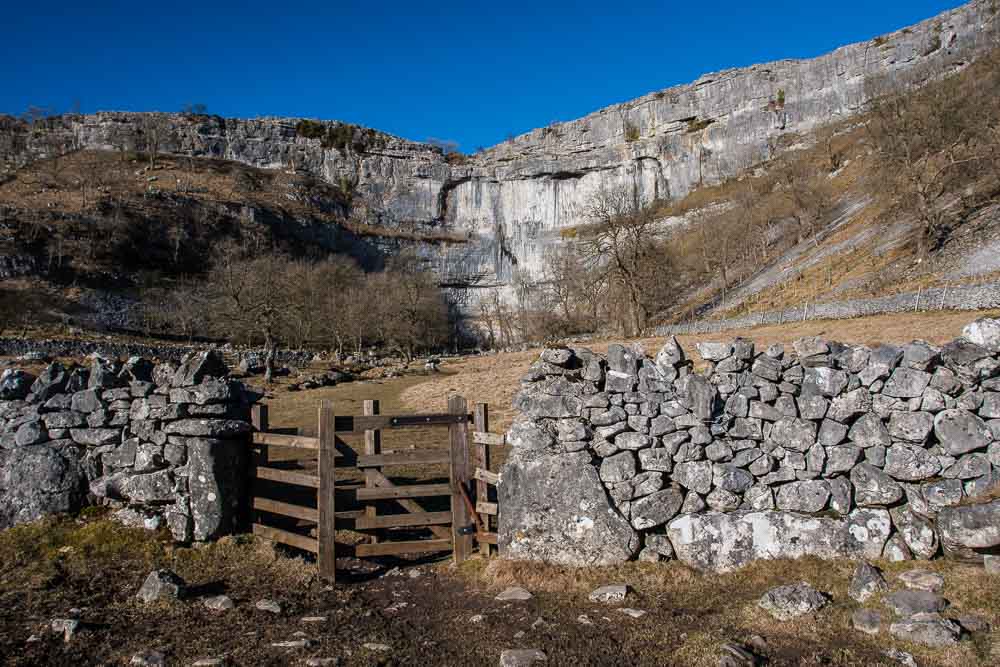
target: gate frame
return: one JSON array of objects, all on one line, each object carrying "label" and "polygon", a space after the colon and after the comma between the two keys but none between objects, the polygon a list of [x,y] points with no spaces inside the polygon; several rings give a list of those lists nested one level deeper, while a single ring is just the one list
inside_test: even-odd
[{"label": "gate frame", "polygon": [[[363,416],[335,416],[332,401],[322,400],[317,410],[317,437],[300,436],[295,429],[269,430],[267,404],[252,406],[253,432],[250,441],[255,450],[249,461],[251,527],[253,534],[316,554],[321,577],[335,582],[335,531],[339,520],[354,520],[356,530],[378,530],[379,519],[397,515],[377,515],[372,504],[358,510],[336,512],[336,486],[336,469],[351,468],[364,473],[364,486],[349,486],[359,504],[378,499],[394,499],[410,513],[428,514],[413,498],[450,495],[450,527],[442,524],[440,516],[423,516],[427,523],[407,524],[403,518],[397,525],[427,526],[436,539],[401,542],[380,542],[377,535],[371,535],[371,542],[355,546],[357,557],[451,550],[456,563],[461,563],[472,555],[477,540],[480,553],[488,556],[491,544],[497,544],[497,533],[491,531],[491,517],[497,514],[496,503],[488,502],[489,484],[496,484],[499,476],[489,471],[489,451],[482,437],[488,426],[488,405],[480,403],[470,415],[465,397],[451,395],[446,413],[381,416],[378,401],[365,400]],[[381,429],[448,425],[448,447],[388,454],[381,453]],[[382,465],[449,464],[449,484],[395,485],[381,472]],[[257,495],[256,479],[315,488],[317,499],[315,507],[277,501]],[[270,446],[315,451],[318,457],[318,474],[269,467],[268,450]],[[263,524],[260,512],[316,522],[316,538]],[[363,434],[363,455],[339,438],[336,434]],[[486,433],[492,444],[503,444],[503,437]],[[470,420],[475,428],[470,440]]]}]

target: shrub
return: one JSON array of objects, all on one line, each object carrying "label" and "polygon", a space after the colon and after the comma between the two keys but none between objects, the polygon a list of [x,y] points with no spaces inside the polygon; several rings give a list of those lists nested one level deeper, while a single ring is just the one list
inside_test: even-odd
[{"label": "shrub", "polygon": [[625,136],[626,142],[630,143],[636,141],[640,138],[640,132],[638,127],[634,124],[628,121],[625,125]]},{"label": "shrub", "polygon": [[708,119],[702,119],[692,118],[687,120],[687,126],[686,133],[693,133],[701,131],[705,129],[715,122],[714,120]]}]

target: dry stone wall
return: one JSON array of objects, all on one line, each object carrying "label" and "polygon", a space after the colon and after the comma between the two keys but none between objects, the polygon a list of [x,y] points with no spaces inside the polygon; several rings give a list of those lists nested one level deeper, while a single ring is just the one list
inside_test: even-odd
[{"label": "dry stone wall", "polygon": [[506,435],[513,448],[500,479],[500,545],[505,556],[576,565],[605,565],[635,558],[654,561],[674,557],[700,569],[726,571],[754,560],[803,556],[905,559],[930,559],[942,553],[974,561],[1000,551],[1000,500],[992,500],[1000,489],[1000,320],[979,320],[966,327],[964,336],[940,348],[918,340],[902,346],[850,346],[813,337],[759,351],[750,339],[696,345],[708,369],[697,374],[676,340],[671,338],[652,359],[638,346],[611,345],[606,357],[582,348],[545,350],[524,378],[513,405],[521,413]]},{"label": "dry stone wall", "polygon": [[142,357],[130,357],[125,363],[96,356],[89,367],[69,367],[52,362],[37,378],[17,369],[6,369],[0,377],[0,529],[55,513],[75,511],[88,504],[107,504],[116,510],[116,517],[129,524],[154,529],[165,525],[178,541],[206,540],[234,531],[239,512],[245,473],[246,434],[250,432],[249,405],[255,398],[241,384],[226,379],[227,369],[217,353],[206,351],[188,354],[180,364],[165,362],[156,365]]}]

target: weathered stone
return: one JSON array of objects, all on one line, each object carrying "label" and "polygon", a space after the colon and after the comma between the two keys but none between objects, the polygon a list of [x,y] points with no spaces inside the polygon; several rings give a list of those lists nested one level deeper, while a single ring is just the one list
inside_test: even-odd
[{"label": "weathered stone", "polygon": [[80,451],[73,446],[43,446],[19,448],[8,452],[0,451],[0,529],[4,529],[52,514],[76,511],[83,505],[87,489],[86,479],[80,460]]},{"label": "weathered stone", "polygon": [[866,388],[858,388],[833,398],[826,416],[830,419],[845,424],[857,416],[869,412],[872,408],[872,396]]},{"label": "weathered stone", "polygon": [[115,444],[121,441],[122,432],[120,429],[102,428],[94,428],[90,429],[71,429],[70,434],[73,441],[83,445],[98,446],[109,444]]},{"label": "weathered stone", "polygon": [[890,562],[901,562],[913,560],[913,557],[905,541],[898,532],[889,538],[884,547],[882,556],[883,560]]},{"label": "weathered stone", "polygon": [[508,587],[494,598],[497,600],[503,602],[527,601],[534,597],[532,593],[521,587]]},{"label": "weathered stone", "polygon": [[700,376],[695,374],[687,374],[676,383],[678,398],[683,406],[689,410],[697,417],[702,420],[711,420],[716,393],[716,387]]},{"label": "weathered stone", "polygon": [[938,460],[926,450],[918,446],[898,443],[887,449],[884,471],[894,479],[905,481],[918,481],[930,478],[940,472],[941,466]]},{"label": "weathered stone", "polygon": [[797,481],[781,486],[777,493],[777,508],[781,510],[805,512],[818,512],[825,508],[830,496],[829,487],[826,482],[817,480],[818,481]]},{"label": "weathered stone", "polygon": [[769,437],[779,445],[787,449],[799,452],[806,452],[816,441],[816,424],[811,422],[796,418],[783,418],[774,424]]},{"label": "weathered stone", "polygon": [[14,442],[17,447],[24,447],[43,443],[49,440],[49,435],[41,422],[36,420],[32,420],[20,425],[15,432],[14,437]]},{"label": "weathered stone", "polygon": [[121,486],[121,492],[131,501],[137,503],[171,503],[175,498],[173,474],[168,470],[162,470],[153,473],[136,475],[127,479]]},{"label": "weathered stone", "polygon": [[1000,353],[1000,319],[986,318],[981,318],[963,327],[963,336],[973,343],[993,353]]},{"label": "weathered stone", "polygon": [[949,646],[957,643],[962,629],[951,620],[946,619],[935,613],[919,613],[914,616],[897,621],[890,625],[889,632],[894,636],[904,640],[935,647]]},{"label": "weathered stone", "polygon": [[849,430],[848,435],[849,440],[860,447],[865,448],[876,446],[883,446],[888,447],[891,443],[891,437],[881,419],[876,414],[869,412],[857,419]]},{"label": "weathered stone", "polygon": [[821,423],[817,437],[818,443],[823,446],[833,446],[842,442],[848,433],[848,427],[842,423],[829,419],[824,419]]},{"label": "weathered stone", "polygon": [[629,560],[639,548],[639,537],[628,523],[611,505],[597,472],[586,453],[554,454],[541,454],[515,449],[502,470],[498,493],[501,510],[499,521],[499,544],[507,557],[536,559],[564,565],[611,565]]},{"label": "weathered stone", "polygon": [[545,652],[539,649],[506,649],[501,652],[500,661],[500,667],[529,667],[537,662],[547,662],[547,656]]},{"label": "weathered stone", "polygon": [[145,603],[151,603],[159,600],[178,599],[183,597],[186,592],[186,585],[183,579],[170,570],[162,569],[152,571],[147,577],[135,596]]},{"label": "weathered stone", "polygon": [[888,429],[889,435],[893,438],[915,443],[924,443],[934,427],[934,418],[931,414],[923,412],[901,412],[895,411],[891,414]]},{"label": "weathered stone", "polygon": [[891,514],[894,525],[915,558],[928,560],[934,557],[938,550],[938,537],[933,525],[928,519],[912,511],[908,505],[898,508],[891,509]]},{"label": "weathered stone", "polygon": [[947,552],[964,559],[982,560],[981,554],[977,554],[975,550],[985,550],[1000,546],[1000,499],[984,504],[943,507],[938,513],[937,524],[942,545]]},{"label": "weathered stone", "polygon": [[822,367],[811,367],[806,369],[803,384],[803,393],[807,395],[817,393],[822,396],[831,397],[838,396],[848,385],[848,375],[843,371],[820,366]]},{"label": "weathered stone", "polygon": [[941,472],[942,476],[946,478],[967,480],[982,477],[991,473],[991,465],[989,459],[983,454],[967,454],[962,456],[952,465]]},{"label": "weathered stone", "polygon": [[957,456],[972,451],[985,448],[992,439],[992,434],[984,421],[971,412],[957,410],[946,410],[937,414],[934,419],[934,432],[938,440],[947,453]]},{"label": "weathered stone", "polygon": [[863,560],[855,569],[848,591],[849,596],[858,602],[863,604],[874,595],[888,591],[889,587],[880,570]]},{"label": "weathered stone", "polygon": [[207,377],[222,377],[228,373],[228,369],[219,355],[214,351],[201,351],[186,355],[171,379],[171,387],[185,387],[197,384]]},{"label": "weathered stone", "polygon": [[653,493],[632,503],[631,510],[631,525],[638,530],[645,530],[665,523],[675,516],[681,508],[684,498],[680,490],[673,488],[668,488]]},{"label": "weathered stone", "polygon": [[667,449],[661,448],[647,449],[638,451],[641,469],[648,471],[671,472],[673,465],[672,455]]},{"label": "weathered stone", "polygon": [[821,593],[804,581],[797,584],[780,586],[768,591],[758,602],[758,606],[765,610],[773,617],[782,621],[787,621],[808,614],[814,613],[828,604],[828,597]]},{"label": "weathered stone", "polygon": [[[813,394],[799,397],[797,401],[798,414],[802,419],[813,420],[818,420],[823,419],[829,407],[829,401],[820,395]],[[791,414],[792,418],[797,415]]]},{"label": "weathered stone", "polygon": [[250,426],[247,422],[222,419],[183,419],[165,425],[163,430],[168,434],[174,434],[197,437],[218,438],[231,438],[250,432]]},{"label": "weathered stone", "polygon": [[936,613],[942,611],[948,606],[948,602],[938,594],[920,590],[901,590],[883,597],[883,603],[898,616],[907,617],[922,613]]},{"label": "weathered stone", "polygon": [[77,392],[72,395],[72,410],[81,413],[90,413],[102,409],[104,404],[100,397],[100,389],[88,389]]},{"label": "weathered stone", "polygon": [[663,370],[677,366],[681,364],[685,361],[685,356],[683,350],[674,336],[670,336],[658,352],[655,358],[655,363]]},{"label": "weathered stone", "polygon": [[922,371],[899,367],[894,371],[881,391],[886,395],[899,398],[911,398],[921,396],[930,383],[931,375]]},{"label": "weathered stone", "polygon": [[891,517],[887,510],[879,509],[860,508],[851,512],[848,516],[841,536],[843,541],[841,547],[842,551],[850,557],[860,556],[869,559],[879,559],[882,555],[883,549],[890,536],[892,529]]},{"label": "weathered stone", "polygon": [[922,569],[914,569],[898,574],[897,579],[903,583],[909,589],[938,593],[943,589],[944,583],[944,577],[937,573]]},{"label": "weathered stone", "polygon": [[823,472],[825,476],[832,476],[839,473],[848,472],[853,468],[861,456],[862,449],[850,444],[844,444],[825,448],[826,462]]},{"label": "weathered stone", "polygon": [[588,595],[588,599],[593,602],[608,604],[612,604],[624,602],[629,593],[630,589],[628,585],[622,584],[614,584],[600,587],[594,590]]},{"label": "weathered stone", "polygon": [[574,356],[572,350],[565,348],[547,348],[540,353],[540,358],[543,362],[564,367],[569,365]]},{"label": "weathered stone", "polygon": [[619,449],[628,450],[637,450],[652,446],[652,439],[648,436],[641,433],[631,432],[628,432],[617,435],[614,439],[615,444]]},{"label": "weathered stone", "polygon": [[712,487],[713,475],[713,468],[711,462],[705,461],[689,461],[676,464],[673,475],[673,480],[690,490],[703,495],[709,493]]},{"label": "weathered stone", "polygon": [[620,453],[604,458],[600,466],[600,479],[606,483],[612,483],[626,481],[635,476],[637,471],[636,467],[635,456],[631,451],[622,451]]},{"label": "weathered stone", "polygon": [[881,614],[876,611],[865,609],[858,609],[852,614],[851,621],[853,628],[870,635],[876,635],[880,632],[882,620]]}]

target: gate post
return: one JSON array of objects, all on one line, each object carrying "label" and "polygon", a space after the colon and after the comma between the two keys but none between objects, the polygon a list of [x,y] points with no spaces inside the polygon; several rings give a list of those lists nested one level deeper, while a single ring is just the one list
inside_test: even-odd
[{"label": "gate post", "polygon": [[450,448],[450,471],[453,551],[455,563],[460,563],[467,559],[472,552],[473,536],[467,531],[473,521],[462,495],[462,489],[469,481],[469,454],[467,404],[463,397],[453,394],[448,401],[448,413],[465,416],[461,422],[449,424]]},{"label": "gate post", "polygon": [[[364,435],[365,455],[376,455],[381,454],[381,432],[377,430],[365,430]],[[368,416],[375,416],[380,414],[380,402],[376,400],[364,400],[363,405],[363,415]],[[379,468],[365,470],[365,488],[376,488],[378,476],[383,471]],[[377,515],[377,509],[373,501],[365,507],[365,517],[375,519]],[[373,544],[378,543],[378,537],[373,535],[369,541]]]},{"label": "gate post", "polygon": [[335,582],[335,461],[336,453],[335,416],[332,402],[324,399],[318,409],[319,472],[318,509],[319,513],[318,536],[318,559],[320,575],[331,582]]},{"label": "gate post", "polygon": [[[484,403],[476,403],[474,413],[474,431],[485,433],[489,430],[488,404]],[[490,467],[489,447],[485,444],[478,443],[471,445],[474,449],[473,465],[484,471],[489,471]],[[476,503],[489,501],[487,481],[481,476],[477,475],[476,494]],[[490,553],[490,544],[481,538],[479,545],[481,554],[488,557]],[[491,525],[490,514],[480,514],[484,529],[488,532],[492,530]]]}]

